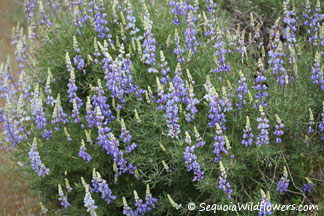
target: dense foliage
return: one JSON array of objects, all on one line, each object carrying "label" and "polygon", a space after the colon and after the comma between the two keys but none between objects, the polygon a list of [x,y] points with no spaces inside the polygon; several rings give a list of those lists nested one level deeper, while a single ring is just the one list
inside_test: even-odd
[{"label": "dense foliage", "polygon": [[[318,215],[323,207],[323,192],[324,86],[322,56],[324,52],[324,18],[320,2],[296,2],[285,1],[281,4],[271,0],[267,5],[255,4],[254,11],[238,10],[240,2],[220,1],[218,6],[213,0],[153,1],[111,0],[48,1],[25,0],[25,10],[28,26],[26,31],[18,25],[12,32],[12,45],[16,47],[15,55],[19,68],[17,81],[9,61],[0,67],[1,96],[6,103],[0,110],[0,122],[3,127],[3,145],[15,158],[19,171],[33,174],[29,184],[46,205],[57,210],[56,215],[144,215],[206,215],[207,212],[191,211],[186,207],[189,202],[212,204],[261,203],[259,211],[241,211],[239,215],[269,215],[274,212],[265,207],[277,204],[319,204],[319,210],[308,211]],[[288,211],[275,214],[290,215]],[[265,10],[266,6],[271,8],[273,13]]]}]

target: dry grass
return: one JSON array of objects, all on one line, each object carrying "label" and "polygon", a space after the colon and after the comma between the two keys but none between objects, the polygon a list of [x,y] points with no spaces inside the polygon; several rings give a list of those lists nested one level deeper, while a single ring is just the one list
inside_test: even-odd
[{"label": "dry grass", "polygon": [[[0,216],[10,216],[19,215],[23,216],[40,215],[39,202],[33,197],[28,189],[28,184],[26,180],[15,171],[14,164],[7,153],[7,152],[0,150]],[[14,48],[10,45],[11,37],[11,29],[17,22],[23,20],[23,10],[19,1],[7,0],[0,0],[0,62],[6,62],[7,56],[9,54],[12,60],[13,71],[17,71],[17,65],[14,64],[14,54],[13,56]]]}]

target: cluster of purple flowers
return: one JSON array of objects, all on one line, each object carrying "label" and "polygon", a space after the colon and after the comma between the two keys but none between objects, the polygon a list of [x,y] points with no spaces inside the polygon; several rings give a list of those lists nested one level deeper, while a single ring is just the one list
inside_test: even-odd
[{"label": "cluster of purple flowers", "polygon": [[39,1],[39,10],[41,17],[40,24],[43,25],[47,25],[49,28],[52,24],[52,23],[49,18],[46,14],[43,3],[43,1]]},{"label": "cluster of purple flowers", "polygon": [[58,188],[58,194],[59,196],[58,200],[60,201],[60,205],[64,207],[64,208],[68,208],[70,205],[70,204],[67,200],[67,198],[64,194],[61,186],[59,183]]},{"label": "cluster of purple flowers", "polygon": [[124,196],[123,198],[123,214],[127,216],[142,216],[149,212],[154,208],[155,208],[155,204],[157,201],[157,199],[152,197],[152,194],[150,193],[150,189],[148,184],[147,187],[145,199],[145,203],[142,199],[140,199],[136,191],[134,191],[135,203],[136,210],[132,210],[128,205],[126,200]]},{"label": "cluster of purple flowers", "polygon": [[[324,101],[323,103],[323,113],[321,113],[321,118],[322,116],[321,123],[319,124],[320,132],[323,132],[324,130]],[[320,138],[323,140],[324,140],[324,135]]]},{"label": "cluster of purple flowers", "polygon": [[55,107],[54,105],[54,110],[52,115],[52,119],[51,123],[54,124],[56,124],[56,130],[58,131],[60,130],[59,125],[60,121],[64,126],[68,121],[68,115],[64,113],[63,109],[61,105],[60,96],[60,94],[58,94],[56,100]]},{"label": "cluster of purple flowers", "polygon": [[27,20],[29,23],[34,15],[34,12],[33,11],[36,5],[34,4],[36,4],[36,0],[25,0],[24,2],[25,14],[27,18]]},{"label": "cluster of purple flowers", "polygon": [[92,6],[88,11],[91,16],[92,14],[92,22],[94,26],[94,28],[97,33],[99,38],[105,38],[109,39],[112,37],[110,33],[110,31],[107,25],[108,25],[107,17],[108,15],[109,14],[105,13],[106,9],[104,6],[104,5],[103,1],[90,1],[92,2],[88,4],[91,6]]},{"label": "cluster of purple flowers", "polygon": [[283,36],[284,39],[288,39],[286,40],[290,43],[292,43],[296,42],[296,38],[295,33],[297,29],[296,26],[297,17],[296,16],[295,8],[290,9],[289,0],[284,2],[284,16],[283,23],[287,24],[286,25],[285,32]]},{"label": "cluster of purple flowers", "polygon": [[160,80],[164,85],[167,85],[169,81],[170,78],[168,74],[170,73],[170,69],[168,65],[168,63],[165,58],[163,51],[161,49],[160,54],[160,62],[161,62],[160,64],[161,72],[163,76]]},{"label": "cluster of purple flowers", "polygon": [[215,143],[213,144],[214,148],[213,154],[214,153],[216,155],[214,161],[216,162],[220,162],[218,161],[222,160],[222,153],[228,154],[228,152],[225,148],[226,144],[225,140],[226,140],[224,135],[223,132],[222,128],[220,127],[218,123],[216,123],[216,136],[214,138]]},{"label": "cluster of purple flowers", "polygon": [[181,55],[184,53],[184,49],[182,47],[181,49],[180,41],[180,37],[179,37],[177,29],[175,31],[175,39],[176,47],[173,51],[173,53],[177,55],[177,59],[178,63],[184,63],[185,61],[184,57]]},{"label": "cluster of purple flowers", "polygon": [[319,85],[322,90],[324,91],[324,85],[323,72],[323,68],[321,68],[321,54],[318,52],[317,51],[315,58],[315,62],[313,67],[312,68],[312,74],[310,78],[311,78],[313,84],[315,85]]},{"label": "cluster of purple flowers", "polygon": [[197,157],[194,153],[196,147],[195,145],[191,146],[191,138],[188,132],[186,130],[185,135],[186,133],[186,138],[185,140],[188,145],[184,153],[185,164],[186,164],[188,168],[188,172],[192,170],[193,170],[194,174],[193,182],[194,181],[199,181],[204,178],[204,172],[200,170],[200,165],[197,161]]},{"label": "cluster of purple flowers", "polygon": [[77,69],[80,69],[78,70],[83,71],[84,74],[86,74],[85,66],[85,62],[81,54],[81,51],[78,45],[77,40],[75,36],[73,36],[73,46],[75,53],[75,55],[73,59],[73,63],[77,65]]},{"label": "cluster of purple flowers", "polygon": [[285,126],[282,122],[278,115],[276,113],[275,117],[276,115],[277,126],[276,124],[274,134],[276,137],[276,143],[281,143],[282,141],[282,139],[280,138],[283,134],[284,136],[284,130],[283,130]]},{"label": "cluster of purple flowers", "polygon": [[93,173],[93,178],[91,182],[92,182],[92,187],[90,187],[90,191],[91,193],[95,192],[97,193],[101,193],[101,198],[105,200],[107,203],[108,205],[111,201],[116,199],[116,196],[112,195],[112,192],[106,180],[102,179],[101,175],[97,172],[96,172],[94,168]]},{"label": "cluster of purple flowers", "polygon": [[181,2],[172,0],[169,3],[169,4],[172,8],[171,13],[174,14],[175,18],[174,17],[173,23],[176,25],[180,25],[180,17],[182,16],[186,16],[189,12],[191,10],[195,10],[194,6],[190,4],[188,0],[180,1]]},{"label": "cluster of purple flowers", "polygon": [[243,71],[239,71],[240,79],[238,81],[239,86],[238,86],[237,90],[236,90],[238,94],[237,95],[237,96],[239,100],[240,101],[236,103],[236,106],[241,110],[244,104],[245,106],[246,104],[246,100],[245,102],[244,95],[246,95],[248,92],[248,88],[246,83],[246,79],[243,73],[241,72]]},{"label": "cluster of purple flowers", "polygon": [[311,109],[309,109],[310,115],[310,119],[309,123],[308,134],[311,134],[315,132],[314,128],[313,128],[315,124],[314,119],[313,113]]},{"label": "cluster of purple flowers", "polygon": [[[126,101],[124,97],[127,94],[135,93],[134,94],[141,99],[141,95],[145,92],[143,91],[145,90],[139,89],[137,85],[133,83],[132,69],[131,68],[132,62],[130,59],[130,55],[128,54],[127,53],[126,58],[118,59],[118,58],[114,61],[113,61],[107,66],[105,74],[105,80],[107,81],[106,85],[109,91],[111,91],[112,97],[123,103],[127,102]],[[121,109],[120,105],[117,105],[117,109]]]},{"label": "cluster of purple flowers", "polygon": [[258,134],[256,144],[260,146],[263,144],[269,144],[269,135],[268,137],[269,131],[269,121],[266,116],[261,105],[259,107],[259,111],[261,116],[257,118],[257,122],[259,122],[258,129],[260,132],[260,134]]},{"label": "cluster of purple flowers", "polygon": [[280,192],[280,194],[284,192],[287,192],[288,191],[287,187],[288,188],[290,180],[288,179],[288,175],[286,167],[284,167],[284,173],[280,180],[277,184],[277,192]]},{"label": "cluster of purple flowers", "polygon": [[152,23],[153,23],[150,19],[150,14],[145,4],[144,23],[144,32],[145,30],[144,37],[144,41],[142,47],[143,45],[144,50],[144,54],[143,58],[146,64],[152,66],[154,66],[148,69],[148,72],[158,73],[157,69],[153,68],[156,64],[155,54],[156,52],[156,42],[154,38],[154,34],[152,32]]},{"label": "cluster of purple flowers", "polygon": [[193,120],[194,120],[195,117],[194,116],[198,111],[196,107],[196,106],[199,102],[199,100],[195,97],[195,93],[194,93],[192,84],[189,85],[188,82],[186,87],[187,89],[187,95],[184,99],[185,103],[187,104],[186,111],[188,111],[188,113],[186,115],[186,120],[189,122]]},{"label": "cluster of purple flowers", "polygon": [[266,84],[264,83],[268,80],[267,79],[264,75],[264,65],[261,59],[259,59],[258,64],[259,69],[258,69],[257,73],[257,77],[255,81],[255,89],[257,92],[255,96],[256,102],[255,106],[253,107],[257,108],[261,105],[263,106],[267,106],[266,100],[265,100],[268,95],[267,90],[268,88]]},{"label": "cluster of purple flowers", "polygon": [[243,128],[243,138],[241,144],[245,145],[247,147],[252,145],[253,143],[254,134],[250,131],[253,129],[251,129],[249,117],[247,115],[246,120],[246,126],[244,130]]},{"label": "cluster of purple flowers", "polygon": [[306,193],[310,194],[315,186],[316,185],[312,183],[309,183],[305,184],[299,189],[302,190],[302,191],[305,195]]},{"label": "cluster of purple flowers", "polygon": [[218,188],[222,189],[226,194],[228,198],[228,199],[232,200],[231,193],[232,193],[231,186],[227,181],[227,175],[224,167],[221,161],[220,162],[220,166],[221,174],[219,178],[219,183]]},{"label": "cluster of purple flowers", "polygon": [[178,135],[180,132],[180,125],[178,122],[179,119],[178,114],[178,104],[179,104],[181,100],[179,96],[177,94],[172,82],[170,82],[169,92],[167,95],[166,109],[166,113],[165,115],[169,130],[169,136],[174,137],[178,137]]},{"label": "cluster of purple flowers", "polygon": [[91,216],[97,216],[95,209],[98,207],[95,205],[95,201],[93,199],[89,190],[89,185],[85,184],[84,183],[85,190],[86,188],[86,193],[84,199],[84,205],[87,209],[87,212],[89,212]]},{"label": "cluster of purple flowers", "polygon": [[49,169],[45,167],[45,166],[42,162],[39,155],[39,152],[37,152],[37,140],[35,137],[31,148],[28,155],[31,162],[31,165],[34,171],[40,176],[44,176],[49,174]]},{"label": "cluster of purple flowers", "polygon": [[261,201],[260,212],[259,210],[258,216],[261,216],[272,215],[271,209],[272,211],[272,205],[270,201],[270,197],[269,199],[265,194],[263,190],[261,190],[261,197],[262,195]]},{"label": "cluster of purple flowers", "polygon": [[197,51],[197,47],[199,44],[196,37],[196,32],[195,23],[196,19],[193,14],[194,13],[190,12],[189,13],[187,17],[187,26],[188,24],[186,31],[183,33],[187,36],[185,38],[185,42],[187,45],[187,50],[190,54],[194,55]]},{"label": "cluster of purple flowers", "polygon": [[29,55],[28,54],[29,45],[24,34],[23,29],[24,28],[20,28],[18,24],[17,26],[18,27],[13,29],[12,40],[11,45],[15,46],[15,50],[14,53],[16,57],[17,58],[15,58],[18,64],[19,70],[18,74],[22,73],[24,68],[24,64],[29,61],[28,60]]},{"label": "cluster of purple flowers", "polygon": [[226,125],[222,124],[226,122],[225,117],[225,115],[222,109],[219,97],[215,89],[212,85],[208,76],[204,85],[205,89],[206,89],[207,93],[204,97],[209,103],[210,108],[208,118],[209,116],[210,122],[207,124],[211,127],[216,127],[217,124],[219,124],[224,130]]},{"label": "cluster of purple flowers", "polygon": [[126,153],[128,154],[134,150],[137,146],[135,143],[130,144],[132,136],[130,134],[128,130],[127,130],[123,119],[121,119],[121,132],[120,139],[124,142],[122,143],[129,144],[126,148]]},{"label": "cluster of purple flowers", "polygon": [[230,66],[226,63],[226,54],[231,52],[229,48],[228,50],[226,47],[226,43],[224,42],[222,33],[219,27],[217,27],[216,36],[216,41],[217,41],[214,46],[215,49],[216,47],[216,50],[214,54],[215,58],[216,67],[213,71],[216,73],[219,73],[219,77],[218,78],[220,82],[221,80],[221,73],[225,72],[229,72],[231,70]]},{"label": "cluster of purple flowers", "polygon": [[81,145],[80,150],[78,154],[78,156],[84,160],[87,160],[89,163],[92,159],[92,158],[89,153],[86,152],[86,149],[85,144],[83,138],[81,141]]},{"label": "cluster of purple flowers", "polygon": [[284,52],[283,51],[283,45],[281,41],[280,41],[278,45],[277,44],[276,49],[269,50],[269,58],[270,56],[268,63],[273,66],[273,70],[272,72],[276,77],[277,81],[280,85],[281,86],[285,84],[286,80],[286,76],[288,76],[288,74],[286,70],[283,65],[284,65],[283,57],[285,56]]},{"label": "cluster of purple flowers", "polygon": [[307,32],[309,38],[308,39],[309,42],[314,44],[315,46],[316,44],[318,39],[319,33],[319,31],[318,33],[321,24],[321,20],[324,18],[324,14],[321,13],[321,5],[319,0],[318,0],[316,6],[314,14],[310,14],[312,13],[311,6],[309,2],[310,1],[306,1],[306,13],[304,14],[305,22],[304,20],[304,25],[306,25],[308,27]]}]

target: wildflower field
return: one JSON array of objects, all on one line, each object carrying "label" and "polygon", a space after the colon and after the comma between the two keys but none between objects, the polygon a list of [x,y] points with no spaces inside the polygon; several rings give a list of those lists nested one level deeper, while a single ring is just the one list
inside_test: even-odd
[{"label": "wildflower field", "polygon": [[[14,48],[13,55],[0,64],[0,102],[1,148],[13,161],[15,172],[28,177],[28,187],[39,202],[40,215],[128,215],[247,215],[324,216],[324,63],[324,3],[319,0],[150,0],[23,0],[25,21],[17,24],[12,30],[10,46]],[[252,210],[237,208],[244,203],[254,203],[258,207]],[[279,204],[289,208],[276,209]],[[227,210],[215,207],[227,206]]]}]

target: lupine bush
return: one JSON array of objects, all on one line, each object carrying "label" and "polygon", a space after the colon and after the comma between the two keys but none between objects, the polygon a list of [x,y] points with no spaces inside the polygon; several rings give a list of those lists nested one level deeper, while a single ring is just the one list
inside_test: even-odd
[{"label": "lupine bush", "polygon": [[191,0],[173,1],[94,0],[62,1],[25,0],[26,29],[18,25],[12,32],[12,45],[16,48],[15,57],[19,65],[17,74],[11,69],[10,60],[0,66],[1,97],[6,104],[0,108],[0,122],[3,128],[2,146],[16,158],[18,171],[33,174],[29,184],[46,206],[56,209],[58,215],[206,215],[197,211],[190,212],[186,207],[189,202],[213,204],[260,203],[260,213],[244,212],[248,215],[271,215],[266,206],[277,204],[322,204],[324,152],[323,91],[324,15],[320,1],[286,1],[273,10],[281,11],[276,18],[263,20],[258,14],[259,10],[246,15],[242,11],[242,23],[238,18],[227,19],[230,15],[224,12],[225,2]]}]

